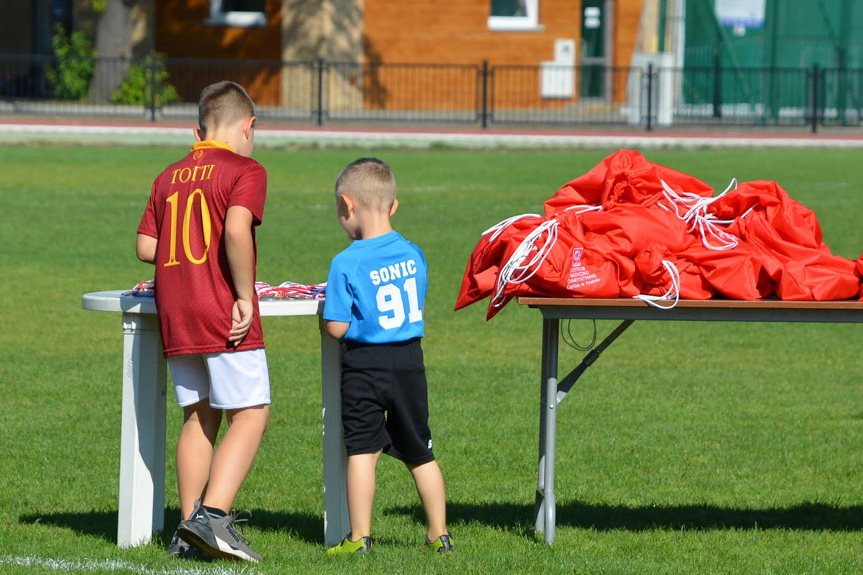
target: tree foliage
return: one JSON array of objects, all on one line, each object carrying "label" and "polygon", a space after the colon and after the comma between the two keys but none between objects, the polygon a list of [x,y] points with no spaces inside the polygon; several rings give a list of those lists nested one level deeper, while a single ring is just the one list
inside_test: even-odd
[{"label": "tree foliage", "polygon": [[46,72],[47,77],[53,88],[55,99],[78,100],[85,98],[88,92],[90,82],[95,69],[97,54],[92,41],[87,35],[79,30],[68,35],[63,27],[58,25],[55,30],[55,34],[52,40],[53,50],[55,58],[53,65]]},{"label": "tree foliage", "polygon": [[[164,63],[164,55],[154,52],[141,61],[132,65],[119,87],[112,92],[110,98],[111,102],[132,105],[141,105],[148,106],[154,103],[156,107],[172,102],[179,101],[179,95],[176,89],[168,80],[168,73]],[[155,102],[152,96],[153,92],[154,77],[155,75]]]}]

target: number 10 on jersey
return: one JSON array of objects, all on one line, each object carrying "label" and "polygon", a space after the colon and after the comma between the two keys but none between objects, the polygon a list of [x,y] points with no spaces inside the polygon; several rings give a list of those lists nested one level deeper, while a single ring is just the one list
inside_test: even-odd
[{"label": "number 10 on jersey", "polygon": [[[188,261],[198,265],[204,263],[207,259],[211,236],[211,219],[208,205],[202,190],[199,188],[190,194],[186,202],[183,219],[182,237],[184,252]],[[179,192],[175,192],[166,199],[170,212],[171,223],[170,228],[170,238],[169,259],[164,265],[165,267],[181,264],[176,258],[178,207],[178,200]],[[202,255],[196,258],[192,252],[190,237],[191,231],[191,218],[195,200],[200,195],[200,207],[204,250]]]}]

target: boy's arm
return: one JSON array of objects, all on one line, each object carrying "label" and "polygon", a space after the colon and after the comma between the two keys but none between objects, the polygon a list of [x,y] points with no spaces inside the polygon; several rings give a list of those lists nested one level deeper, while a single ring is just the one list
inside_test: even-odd
[{"label": "boy's arm", "polygon": [[229,341],[233,342],[235,347],[239,346],[249,331],[252,323],[253,316],[254,280],[254,246],[252,232],[253,214],[249,209],[241,206],[233,206],[228,209],[224,228],[227,257],[233,280],[234,288],[237,296],[232,309],[232,324],[229,334]]},{"label": "boy's arm", "polygon": [[146,263],[154,264],[156,255],[157,245],[157,238],[144,234],[138,233],[136,241],[136,256],[142,261]]},{"label": "boy's arm", "polygon": [[342,322],[329,320],[325,320],[325,330],[327,334],[331,337],[335,339],[341,339],[347,333],[350,324],[346,322]]}]

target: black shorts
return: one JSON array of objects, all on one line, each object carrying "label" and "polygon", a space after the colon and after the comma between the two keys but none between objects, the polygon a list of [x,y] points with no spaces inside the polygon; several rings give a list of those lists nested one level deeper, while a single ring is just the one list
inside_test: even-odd
[{"label": "black shorts", "polygon": [[342,418],[346,451],[349,455],[375,452],[379,450],[406,463],[420,465],[434,460],[428,416],[427,384],[420,338],[405,342],[392,344],[346,344],[342,360],[341,394]]}]

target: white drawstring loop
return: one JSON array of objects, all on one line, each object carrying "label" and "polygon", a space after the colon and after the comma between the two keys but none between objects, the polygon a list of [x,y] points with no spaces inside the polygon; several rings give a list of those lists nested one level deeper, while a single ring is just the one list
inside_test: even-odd
[{"label": "white drawstring loop", "polygon": [[[641,300],[650,305],[662,309],[671,309],[675,307],[679,301],[680,295],[680,277],[679,272],[674,264],[667,260],[660,261],[670,275],[671,282],[671,286],[665,294],[659,296],[655,296],[646,294],[638,294],[633,298]],[[666,301],[674,299],[670,305],[660,304],[659,301]]]},{"label": "white drawstring loop", "polygon": [[562,212],[576,211],[579,215],[583,213],[597,211],[602,211],[603,209],[601,205],[581,204],[583,205],[576,205],[565,208]]},{"label": "white drawstring loop", "polygon": [[[507,285],[524,283],[539,271],[542,264],[551,252],[558,238],[558,230],[560,223],[554,216],[540,224],[526,236],[507,262],[500,269],[491,301],[492,307],[501,307],[508,301],[502,294]],[[492,234],[488,242],[493,241],[507,228],[520,219],[527,217],[542,217],[535,214],[523,214],[509,218],[486,230],[482,235]],[[595,211],[602,211],[602,205],[583,204],[566,207],[563,212],[575,211],[579,214]],[[537,242],[543,242],[538,247]]]},{"label": "white drawstring loop", "polygon": [[[490,304],[495,307],[502,307],[508,301],[502,294],[507,285],[523,283],[535,274],[550,253],[557,240],[559,223],[557,219],[553,218],[540,224],[529,234],[523,240],[507,262],[500,268],[495,289]],[[537,247],[537,242],[545,235],[544,243]]]},{"label": "white drawstring loop", "polygon": [[[676,216],[688,224],[687,232],[698,231],[705,248],[717,251],[727,250],[735,248],[739,241],[737,237],[719,228],[720,225],[730,225],[735,220],[720,220],[707,210],[713,202],[737,187],[737,181],[734,177],[727,188],[720,194],[715,197],[705,197],[686,192],[680,193],[675,192],[665,181],[661,180],[664,196],[671,204],[671,208],[660,202],[656,205],[668,211],[673,211]],[[719,243],[717,244],[711,243],[710,238]],[[685,208],[685,212],[681,213],[681,208]]]},{"label": "white drawstring loop", "polygon": [[484,236],[493,232],[492,236],[489,238],[489,242],[494,241],[507,228],[520,219],[531,217],[542,217],[538,214],[522,214],[520,215],[512,216],[496,224],[485,231],[480,235]]}]

